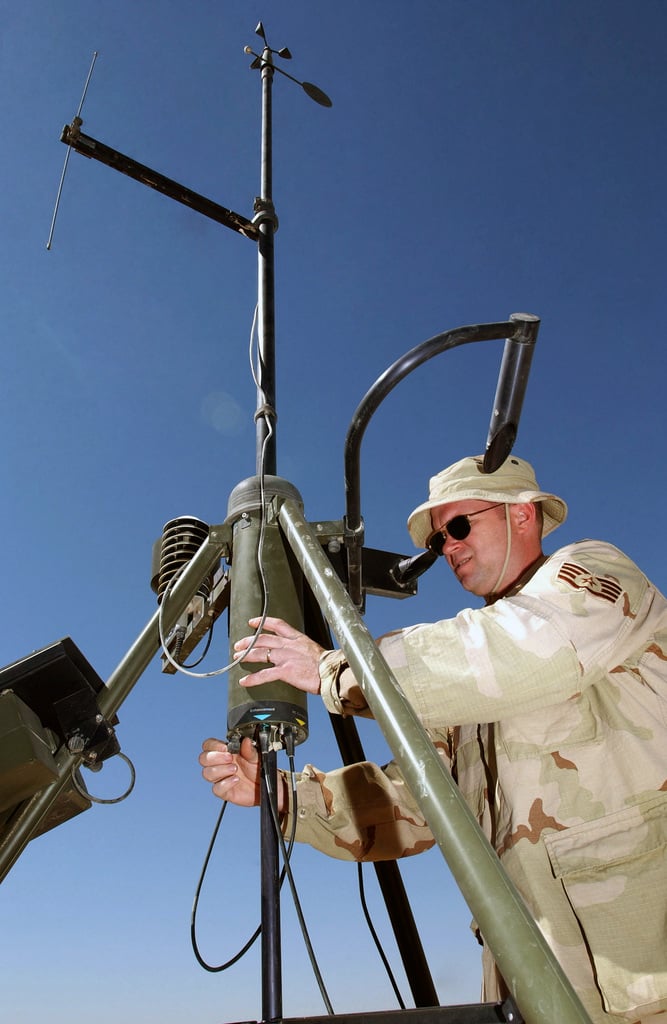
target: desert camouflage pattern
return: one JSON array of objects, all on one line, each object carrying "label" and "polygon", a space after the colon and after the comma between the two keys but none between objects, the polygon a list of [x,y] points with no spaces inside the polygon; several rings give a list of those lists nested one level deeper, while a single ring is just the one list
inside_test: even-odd
[{"label": "desert camouflage pattern", "polygon": [[[667,1010],[667,601],[625,555],[607,543],[585,541],[565,547],[549,557],[517,592],[484,608],[463,611],[454,619],[412,627],[380,639],[381,650],[550,945],[594,1022],[663,1021]],[[428,827],[394,764],[382,768],[366,762],[325,774],[307,765],[297,784],[297,837],[334,857],[355,860],[391,859],[415,854],[434,845]],[[330,652],[321,659],[322,693],[328,709],[337,713],[369,715],[368,707],[340,652]],[[485,1000],[501,999],[506,991],[487,950],[483,952]]]}]

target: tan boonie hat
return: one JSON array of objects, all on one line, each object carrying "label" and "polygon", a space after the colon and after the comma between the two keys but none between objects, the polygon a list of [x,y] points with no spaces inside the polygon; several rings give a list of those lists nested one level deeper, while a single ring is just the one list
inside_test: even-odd
[{"label": "tan boonie hat", "polygon": [[416,508],[408,518],[408,529],[416,547],[426,547],[433,530],[431,518],[431,510],[444,504],[469,499],[508,503],[541,502],[543,510],[543,538],[563,522],[567,515],[567,504],[555,495],[539,490],[533,468],[529,463],[511,455],[494,473],[483,473],[483,456],[463,458],[430,479],[429,500]]}]

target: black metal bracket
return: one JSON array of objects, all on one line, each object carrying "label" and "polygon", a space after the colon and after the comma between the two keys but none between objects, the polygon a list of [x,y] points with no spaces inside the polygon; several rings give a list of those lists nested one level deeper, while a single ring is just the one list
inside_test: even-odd
[{"label": "black metal bracket", "polygon": [[257,225],[239,214],[220,205],[91,137],[80,132],[81,118],[75,117],[72,123],[62,128],[61,141],[88,158],[97,160],[118,171],[138,181],[252,240],[257,241],[259,234]]}]

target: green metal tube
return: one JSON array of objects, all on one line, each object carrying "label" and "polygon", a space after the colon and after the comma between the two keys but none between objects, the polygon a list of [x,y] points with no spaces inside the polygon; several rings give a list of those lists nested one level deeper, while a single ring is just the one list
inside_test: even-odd
[{"label": "green metal tube", "polygon": [[[282,965],[280,911],[279,845],[274,822],[277,781],[277,750],[290,734],[296,744],[307,737],[307,695],[280,681],[247,689],[239,685],[240,676],[263,668],[261,662],[255,666],[241,664],[230,670],[228,684],[227,740],[230,750],[239,749],[242,737],[253,737],[262,752],[263,773],[260,788],[260,875],[262,1006],[263,1020],[282,1020]],[[278,496],[289,496],[302,507],[298,491],[281,478],[266,474],[241,481],[229,495],[227,523],[232,525],[232,583],[229,618],[230,662],[234,660],[234,642],[249,633],[249,619],[259,617],[265,606],[267,614],[279,616],[303,631],[303,576],[277,522]]]},{"label": "green metal tube", "polygon": [[[83,763],[81,755],[72,753],[63,745],[54,757],[58,770],[58,779],[27,801],[0,839],[0,882],[4,879],[27,845],[35,831],[69,781],[72,771]],[[99,695],[98,704],[102,715],[108,719],[113,716],[159,649],[158,611],[154,615],[106,683],[106,687]],[[219,560],[229,534],[226,528],[212,527],[208,538],[201,546],[176,583],[162,612],[162,627],[165,634],[174,626],[196,592],[201,582],[212,570]]]},{"label": "green metal tube", "polygon": [[294,502],[285,500],[278,517],[295,555],[391,749],[395,759],[430,828],[527,1024],[554,1022],[561,1024],[590,1024],[590,1020],[568,980],[438,754],[325,555],[317,537]]},{"label": "green metal tube", "polygon": [[[238,484],[229,497],[227,523],[232,529],[232,584],[229,617],[230,663],[234,661],[234,642],[250,633],[249,618],[260,617],[266,601],[267,614],[284,619],[296,628],[303,631],[303,579],[293,554],[285,543],[277,518],[280,498],[289,497],[301,504],[300,496],[294,487],[278,477],[266,475],[263,479],[251,477]],[[243,736],[253,737],[260,726],[271,728],[277,740],[287,729],[293,734],[295,744],[303,742],[308,735],[306,694],[280,681],[248,689],[239,685],[238,678],[263,667],[239,663],[230,670],[228,678],[228,741],[233,750]]]},{"label": "green metal tube", "polygon": [[230,531],[225,525],[209,527],[209,535],[184,569],[178,580],[170,591],[162,609],[157,611],[107,681],[105,690],[100,695],[98,704],[105,717],[109,717],[117,711],[160,647],[158,622],[165,637],[179,619],[196,593],[201,582],[213,571],[229,541]]}]

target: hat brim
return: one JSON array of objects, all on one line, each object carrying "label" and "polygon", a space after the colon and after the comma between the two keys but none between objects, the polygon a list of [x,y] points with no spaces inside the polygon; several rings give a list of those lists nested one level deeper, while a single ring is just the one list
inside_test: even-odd
[{"label": "hat brim", "polygon": [[413,541],[418,548],[425,548],[433,531],[431,511],[435,508],[463,500],[481,500],[512,504],[519,504],[533,502],[540,502],[543,510],[542,538],[546,536],[563,523],[567,515],[567,505],[560,497],[546,492],[529,490],[521,492],[514,490],[510,492],[494,491],[492,497],[487,489],[481,488],[457,492],[455,497],[448,501],[432,499],[417,507],[411,514],[408,520],[408,530]]}]

